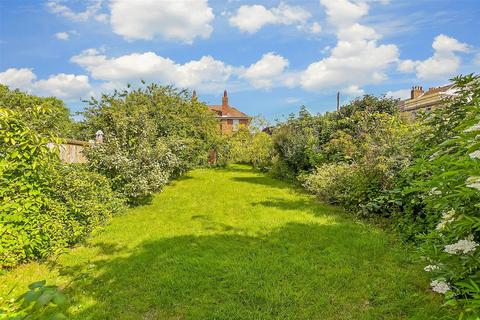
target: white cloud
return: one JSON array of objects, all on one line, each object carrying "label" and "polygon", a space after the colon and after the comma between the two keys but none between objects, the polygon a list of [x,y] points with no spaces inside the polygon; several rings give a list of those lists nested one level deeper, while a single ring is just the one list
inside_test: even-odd
[{"label": "white cloud", "polygon": [[91,89],[87,75],[78,75],[61,73],[56,75],[51,75],[48,79],[36,81],[33,86],[35,93],[46,96],[54,96],[63,99],[70,99],[79,98],[90,93]]},{"label": "white cloud", "polygon": [[204,56],[198,60],[193,60],[184,64],[179,64],[170,59],[158,55],[153,52],[138,53],[134,53],[114,58],[109,58],[95,49],[87,49],[78,55],[71,58],[71,61],[85,68],[94,79],[122,85],[129,82],[136,82],[140,80],[160,82],[164,84],[173,84],[180,87],[193,88],[197,88],[204,91],[210,91],[221,90],[234,71],[232,67],[210,56]]},{"label": "white cloud", "polygon": [[27,91],[30,91],[32,86],[33,81],[36,79],[36,75],[32,71],[31,69],[27,68],[15,69],[17,68],[10,68],[3,72],[0,72],[0,83],[8,86],[13,89],[17,89],[16,88]]},{"label": "white cloud", "polygon": [[66,41],[69,40],[69,33],[65,32],[59,32],[54,35],[58,40],[62,40]]},{"label": "white cloud", "polygon": [[454,76],[459,67],[461,62],[460,57],[456,56],[456,52],[467,52],[469,49],[468,45],[446,35],[441,34],[436,36],[432,44],[432,48],[434,49],[434,53],[432,57],[422,61],[404,60],[400,62],[397,69],[401,72],[416,72],[416,76],[421,79],[428,80],[440,80]]},{"label": "white cloud", "polygon": [[240,76],[243,78],[248,79],[255,88],[268,88],[272,87],[273,83],[280,81],[285,69],[289,63],[287,59],[279,55],[277,55],[272,52],[264,54],[260,60],[240,72]]},{"label": "white cloud", "polygon": [[204,38],[208,38],[214,29],[210,24],[214,18],[213,10],[209,6],[207,0],[199,0],[193,1],[183,0],[167,1],[145,0],[111,0],[110,5],[111,14],[110,20],[113,31],[127,39],[139,39],[150,40],[157,36],[160,36],[166,39],[174,39],[183,41],[190,43],[197,37]]},{"label": "white cloud", "polygon": [[414,72],[418,64],[418,62],[411,60],[407,59],[407,60],[400,61],[398,65],[397,70],[401,72]]},{"label": "white cloud", "polygon": [[388,91],[386,94],[387,97],[398,98],[403,100],[408,99],[410,98],[411,90],[409,89],[399,89],[401,90],[392,91]]},{"label": "white cloud", "polygon": [[326,8],[328,21],[336,28],[337,42],[335,47],[328,50],[330,55],[316,62],[312,63],[300,74],[299,81],[302,87],[307,90],[335,89],[339,87],[344,88],[352,94],[363,94],[362,85],[377,83],[387,78],[386,71],[390,66],[398,60],[398,48],[392,44],[379,44],[378,40],[382,37],[372,28],[361,24],[357,21],[368,13],[368,5],[364,2],[353,2],[345,0],[321,0],[321,4]]},{"label": "white cloud", "polygon": [[[305,25],[307,21],[311,16],[309,12],[302,8],[297,6],[290,6],[281,2],[278,6],[268,9],[262,5],[242,5],[233,16],[229,17],[229,24],[244,32],[255,33],[263,27],[269,24],[290,25],[295,24],[300,26]],[[317,23],[313,28],[316,30],[321,26]]]},{"label": "white cloud", "polygon": [[354,97],[363,96],[365,93],[365,91],[358,86],[356,85],[352,85],[342,89],[341,92],[346,94],[350,96],[356,96]]},{"label": "white cloud", "polygon": [[36,76],[31,69],[25,68],[18,69],[14,68],[10,68],[3,72],[0,72],[0,83],[4,84],[13,89],[19,89],[39,95],[46,96],[55,96],[66,100],[73,99],[77,99],[91,93],[91,87],[87,76],[81,75],[66,74],[62,73],[55,75],[51,75],[48,79],[44,79],[36,81]]},{"label": "white cloud", "polygon": [[364,16],[368,13],[368,6],[365,2],[361,2],[357,3],[346,0],[320,0],[321,4],[326,8],[326,13],[329,20],[332,24],[339,26],[347,25],[348,26],[354,23],[359,19]]},{"label": "white cloud", "polygon": [[102,4],[102,0],[91,0],[87,2],[88,4],[85,11],[80,12],[76,12],[62,3],[62,1],[56,0],[52,0],[47,2],[47,6],[50,11],[55,14],[77,22],[83,22],[88,20],[93,17],[96,17],[98,12],[101,8]]},{"label": "white cloud", "polygon": [[322,27],[321,26],[318,22],[314,22],[310,27],[310,31],[311,33],[316,34],[320,33],[322,31]]}]

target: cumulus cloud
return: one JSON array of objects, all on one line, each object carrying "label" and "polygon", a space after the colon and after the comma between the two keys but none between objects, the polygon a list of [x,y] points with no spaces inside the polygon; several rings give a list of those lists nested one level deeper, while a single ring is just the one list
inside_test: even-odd
[{"label": "cumulus cloud", "polygon": [[361,96],[365,94],[365,91],[358,86],[356,85],[351,85],[347,87],[342,89],[341,92],[347,94],[347,95],[356,97]]},{"label": "cumulus cloud", "polygon": [[378,42],[381,37],[373,28],[361,24],[357,21],[368,13],[368,5],[364,2],[353,2],[346,0],[321,0],[321,4],[325,7],[328,21],[336,28],[337,45],[329,50],[329,56],[310,64],[300,75],[299,80],[302,87],[307,90],[331,89],[341,87],[351,94],[363,95],[362,85],[377,83],[387,78],[386,71],[390,66],[398,60],[399,53],[397,47],[392,44],[379,44]]},{"label": "cumulus cloud", "polygon": [[65,41],[69,40],[69,33],[67,32],[59,32],[54,35],[58,40],[63,40]]},{"label": "cumulus cloud", "polygon": [[66,99],[79,98],[90,93],[91,88],[88,77],[85,75],[78,75],[61,73],[56,75],[51,75],[48,79],[40,80],[34,83],[33,87],[35,92],[41,95],[48,96],[54,96],[59,98]]},{"label": "cumulus cloud", "polygon": [[112,0],[110,4],[110,21],[113,31],[127,39],[139,39],[150,40],[158,36],[167,39],[179,40],[190,43],[197,37],[204,38],[208,38],[214,29],[210,24],[214,18],[213,10],[209,6],[207,0],[201,0],[191,1],[185,0],[165,1],[143,0]]},{"label": "cumulus cloud", "polygon": [[419,60],[404,60],[400,62],[397,69],[401,72],[415,72],[418,78],[426,80],[439,80],[454,76],[460,65],[461,61],[460,57],[455,53],[460,52],[467,52],[469,49],[468,45],[446,35],[440,34],[434,38],[432,45],[434,52],[433,56],[423,61]]},{"label": "cumulus cloud", "polygon": [[88,77],[85,75],[66,74],[62,73],[56,75],[52,75],[47,79],[36,80],[36,76],[31,69],[25,68],[15,69],[17,68],[10,68],[3,72],[0,72],[0,83],[4,84],[13,89],[18,89],[40,95],[45,96],[55,96],[66,100],[79,98],[91,94],[91,88]]},{"label": "cumulus cloud", "polygon": [[282,78],[285,68],[288,67],[289,61],[285,58],[272,52],[264,54],[260,60],[239,72],[241,77],[249,80],[252,85],[256,88],[268,88],[272,87],[273,83],[276,82],[282,81]]},{"label": "cumulus cloud", "polygon": [[83,22],[88,20],[91,18],[95,18],[100,15],[97,14],[101,8],[102,4],[102,0],[91,0],[87,2],[88,4],[84,11],[76,12],[67,6],[62,3],[62,1],[56,0],[52,0],[47,2],[47,7],[49,11],[59,16],[78,22]]},{"label": "cumulus cloud", "polygon": [[233,67],[228,65],[221,61],[215,59],[211,56],[203,56],[199,60],[195,60],[182,64],[177,63],[171,59],[160,56],[153,52],[136,53],[110,58],[95,49],[88,49],[71,58],[71,61],[85,68],[90,74],[92,78],[114,84],[124,84],[128,82],[135,82],[140,80],[155,81],[167,84],[173,84],[180,87],[193,88],[198,88],[205,91],[220,90],[231,76],[233,72]]},{"label": "cumulus cloud", "polygon": [[15,69],[17,68],[10,68],[5,71],[0,73],[0,83],[8,86],[11,88],[17,88],[26,91],[30,91],[32,86],[33,81],[36,79],[36,76],[31,69],[27,68]]},{"label": "cumulus cloud", "polygon": [[404,100],[407,99],[411,98],[410,97],[411,90],[409,89],[399,89],[401,90],[389,91],[386,94],[387,98],[388,97],[396,98]]},{"label": "cumulus cloud", "polygon": [[[311,16],[309,12],[302,8],[297,6],[290,6],[284,3],[280,3],[278,6],[268,9],[262,5],[242,5],[233,16],[229,17],[229,24],[244,32],[253,33],[258,31],[263,27],[270,24],[285,25],[297,25],[302,26],[306,25],[307,21]],[[312,30],[318,33],[321,29],[319,24],[315,22],[312,26]]]}]

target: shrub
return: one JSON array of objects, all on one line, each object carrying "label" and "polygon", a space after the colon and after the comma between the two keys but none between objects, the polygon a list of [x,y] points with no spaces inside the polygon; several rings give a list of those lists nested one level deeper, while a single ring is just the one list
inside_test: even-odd
[{"label": "shrub", "polygon": [[225,140],[227,152],[223,156],[226,163],[244,163],[251,164],[252,166],[261,170],[267,170],[271,167],[272,159],[272,137],[266,133],[260,130],[262,121],[260,119],[259,124],[252,123],[248,126],[242,127]]},{"label": "shrub", "polygon": [[398,205],[398,201],[390,198],[390,193],[394,188],[399,172],[409,164],[411,156],[410,147],[415,135],[418,126],[406,124],[396,115],[391,115],[387,113],[370,112],[368,108],[366,110],[358,111],[339,121],[339,129],[332,133],[329,140],[319,147],[319,154],[317,158],[320,163],[311,174],[305,173],[301,176],[307,189],[316,194],[326,201],[339,204],[351,212],[358,213],[367,216],[388,216]]},{"label": "shrub", "polygon": [[85,118],[80,127],[86,139],[92,137],[99,128],[105,133],[104,143],[90,148],[85,152],[91,169],[104,175],[110,179],[113,189],[123,194],[131,205],[148,201],[153,193],[159,190],[172,179],[180,175],[189,169],[207,162],[209,151],[219,144],[220,138],[217,121],[205,105],[190,97],[187,92],[152,84],[144,88],[133,89],[129,88],[109,95],[103,95],[101,100],[92,99],[89,106],[83,114]]},{"label": "shrub", "polygon": [[[44,258],[53,253],[84,238],[94,227],[121,208],[121,203],[112,192],[108,180],[97,174],[90,174],[80,167],[68,167],[61,164],[55,149],[47,146],[54,138],[42,135],[25,124],[24,120],[12,111],[0,109],[0,152],[2,156],[0,163],[0,267],[10,267],[20,262],[38,258]],[[31,110],[40,113],[44,111],[39,107]]]},{"label": "shrub", "polygon": [[449,103],[449,108],[440,109],[429,115],[425,120],[429,129],[424,136],[419,137],[416,146],[418,157],[411,167],[405,170],[402,182],[402,200],[404,204],[404,210],[398,214],[398,230],[410,238],[421,233],[425,236],[420,238],[423,251],[428,260],[429,266],[425,269],[432,274],[432,288],[438,292],[445,293],[447,299],[452,305],[460,301],[466,313],[471,315],[480,313],[480,248],[478,248],[480,239],[480,216],[479,212],[480,192],[480,76],[468,76],[455,78],[456,95]]},{"label": "shrub", "polygon": [[164,142],[160,140],[153,146],[146,144],[133,152],[129,152],[122,147],[120,141],[115,138],[110,138],[107,143],[99,144],[92,146],[85,151],[85,155],[90,160],[88,164],[90,168],[104,175],[110,179],[113,188],[127,198],[131,204],[136,204],[148,200],[152,193],[159,190],[168,183],[175,168],[179,166],[179,159],[172,152]]},{"label": "shrub", "polygon": [[0,84],[0,108],[11,110],[15,112],[16,116],[32,129],[40,133],[64,138],[68,137],[72,138],[75,134],[74,129],[75,126],[70,116],[70,112],[61,100],[53,97],[39,97],[28,94],[19,90],[11,90],[6,86]]}]

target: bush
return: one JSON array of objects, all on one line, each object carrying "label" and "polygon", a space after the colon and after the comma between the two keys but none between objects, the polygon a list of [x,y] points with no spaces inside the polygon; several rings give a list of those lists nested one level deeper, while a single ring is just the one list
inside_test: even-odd
[{"label": "bush", "polygon": [[440,109],[429,115],[425,120],[428,128],[424,135],[419,137],[416,144],[417,157],[413,165],[406,169],[401,180],[403,209],[398,215],[398,230],[408,238],[424,234],[416,240],[421,242],[423,251],[430,265],[425,268],[432,274],[432,287],[435,291],[443,293],[452,305],[460,301],[466,313],[471,315],[480,314],[480,251],[479,247],[480,233],[480,135],[480,76],[469,76],[455,78],[456,96],[450,100],[448,108]]},{"label": "bush", "polygon": [[260,130],[260,126],[252,122],[249,126],[243,127],[236,132],[234,132],[231,136],[227,137],[225,142],[226,146],[226,153],[222,154],[223,159],[219,160],[228,163],[244,163],[249,164],[258,169],[266,171],[271,167],[272,159],[272,140],[270,135]]},{"label": "bush", "polygon": [[[54,139],[40,134],[25,124],[24,120],[12,111],[0,109],[0,151],[0,214],[0,267],[11,267],[18,263],[37,258],[44,258],[53,253],[84,238],[93,228],[122,207],[120,202],[112,192],[107,180],[97,174],[90,174],[79,167],[66,167],[61,164],[55,149],[47,146]],[[39,107],[31,110],[41,113],[45,111]]]},{"label": "bush", "polygon": [[85,153],[91,169],[104,175],[110,179],[113,189],[121,193],[131,205],[148,201],[153,193],[161,190],[170,180],[199,165],[206,164],[209,151],[217,146],[221,140],[217,121],[205,105],[190,97],[187,92],[152,84],[144,88],[134,89],[128,88],[110,95],[103,95],[101,100],[92,99],[89,106],[83,114],[85,119],[80,126],[86,140],[93,137],[100,128],[105,134],[104,143],[87,149]]},{"label": "bush", "polygon": [[34,130],[42,134],[65,138],[72,138],[75,134],[75,125],[70,116],[69,110],[61,100],[53,97],[39,97],[28,94],[18,90],[11,90],[6,86],[0,84],[0,108],[11,110],[15,112],[17,118]]},{"label": "bush", "polygon": [[[388,216],[398,205],[398,201],[391,198],[390,194],[394,189],[397,177],[403,168],[407,167],[411,159],[410,146],[420,126],[403,122],[398,115],[376,111],[380,109],[379,100],[373,100],[372,96],[367,96],[362,100],[353,101],[352,106],[343,107],[347,110],[353,108],[355,112],[342,111],[346,118],[337,119],[334,123],[324,120],[316,122],[330,123],[334,131],[323,129],[328,135],[324,135],[320,139],[310,138],[314,143],[316,151],[311,147],[305,149],[304,153],[315,153],[315,156],[309,155],[304,156],[310,159],[310,165],[317,163],[314,168],[298,175],[307,189],[316,194],[325,201],[338,204],[351,212],[367,216]],[[390,110],[390,100],[387,100],[385,109]],[[367,106],[370,101],[376,101],[372,107]],[[360,104],[364,108],[359,108],[356,104]],[[317,116],[322,117],[330,118],[333,116]]]}]

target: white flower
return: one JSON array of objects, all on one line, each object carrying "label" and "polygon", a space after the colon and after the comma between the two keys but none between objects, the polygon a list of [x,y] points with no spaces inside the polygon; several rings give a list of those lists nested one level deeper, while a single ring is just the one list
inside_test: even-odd
[{"label": "white flower", "polygon": [[455,219],[455,215],[456,213],[454,209],[451,209],[451,210],[442,214],[442,218],[438,224],[437,223],[436,230],[438,230],[439,231],[444,229],[446,225],[454,221]]},{"label": "white flower", "polygon": [[444,251],[450,254],[456,254],[460,252],[464,253],[465,254],[476,250],[476,249],[479,244],[472,240],[464,239],[465,240],[460,240],[453,244],[444,246]]},{"label": "white flower", "polygon": [[433,291],[439,293],[445,294],[446,292],[450,290],[448,283],[443,280],[433,280],[430,284]]},{"label": "white flower", "polygon": [[480,123],[478,123],[469,128],[463,131],[466,132],[480,131]]},{"label": "white flower", "polygon": [[440,189],[439,191],[437,187],[436,187],[432,188],[429,192],[429,195],[441,195],[442,193]]},{"label": "white flower", "polygon": [[429,272],[436,270],[437,270],[440,268],[436,265],[428,265],[424,267],[424,271]]},{"label": "white flower", "polygon": [[472,188],[479,190],[480,190],[480,177],[478,176],[472,176],[467,179],[466,182],[467,187]]},{"label": "white flower", "polygon": [[480,150],[477,150],[469,154],[470,158],[473,159],[480,159]]}]

